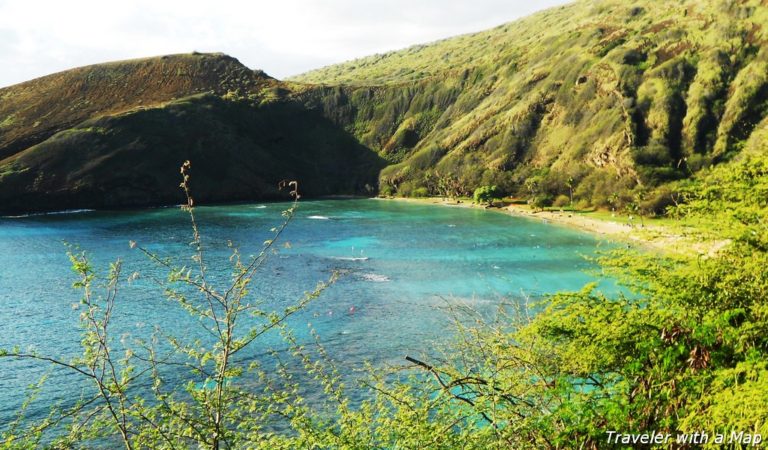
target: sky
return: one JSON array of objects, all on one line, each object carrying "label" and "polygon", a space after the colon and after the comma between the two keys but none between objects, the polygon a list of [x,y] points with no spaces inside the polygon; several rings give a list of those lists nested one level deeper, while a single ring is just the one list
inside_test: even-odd
[{"label": "sky", "polygon": [[283,0],[276,1],[244,0],[0,0],[0,86],[6,86],[69,68],[109,61],[177,53],[202,52],[223,52],[235,57],[252,69],[261,69],[278,79],[327,65],[456,35],[486,29],[568,1],[562,0]]}]

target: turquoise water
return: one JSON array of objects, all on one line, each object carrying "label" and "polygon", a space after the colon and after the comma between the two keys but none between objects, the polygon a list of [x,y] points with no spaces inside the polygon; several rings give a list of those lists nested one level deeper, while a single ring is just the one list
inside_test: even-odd
[{"label": "turquoise water", "polygon": [[[402,363],[405,354],[429,355],[434,342],[450,342],[450,320],[444,306],[461,303],[489,313],[501,302],[579,288],[594,278],[584,272],[592,266],[583,257],[594,253],[599,243],[589,235],[545,223],[482,210],[375,200],[302,201],[282,240],[279,253],[271,258],[254,285],[253,294],[278,311],[339,270],[344,276],[290,322],[300,340],[310,340],[307,324],[312,323],[334,359],[343,361],[342,367],[352,373],[368,360],[375,365]],[[73,356],[79,353],[78,311],[73,309],[80,295],[70,287],[74,280],[63,241],[87,250],[98,268],[120,257],[124,263],[124,278],[136,271],[142,275],[135,282],[125,282],[115,309],[114,336],[147,337],[154,330],[190,339],[205,338],[201,327],[176,305],[164,298],[150,276],[163,276],[163,272],[127,244],[132,240],[162,255],[181,257],[189,264],[191,234],[188,217],[176,207],[133,211],[105,212],[92,211],[0,219],[0,348],[20,347],[58,356]],[[227,277],[230,240],[246,255],[256,253],[288,204],[270,203],[197,208],[197,214],[213,277]],[[6,423],[24,401],[26,386],[51,369],[30,360],[0,360],[0,425]],[[80,393],[80,379],[61,371],[56,371],[29,412],[30,418],[40,417],[52,403],[71,404]],[[268,336],[251,348],[251,358],[281,344],[276,336]]]}]

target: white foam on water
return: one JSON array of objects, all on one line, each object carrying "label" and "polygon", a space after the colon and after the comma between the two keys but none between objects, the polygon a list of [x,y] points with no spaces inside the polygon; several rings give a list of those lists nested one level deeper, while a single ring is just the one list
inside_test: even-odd
[{"label": "white foam on water", "polygon": [[326,216],[316,215],[311,215],[313,216],[308,216],[308,219],[319,220],[329,220],[330,218]]},{"label": "white foam on water", "polygon": [[392,280],[387,276],[373,273],[366,273],[360,275],[361,278],[367,281],[374,282],[388,282]]},{"label": "white foam on water", "polygon": [[71,210],[66,210],[49,212],[45,212],[25,214],[20,215],[4,216],[0,216],[4,218],[21,218],[39,216],[52,215],[75,214],[87,212],[92,212],[96,210],[92,209],[69,209]]}]

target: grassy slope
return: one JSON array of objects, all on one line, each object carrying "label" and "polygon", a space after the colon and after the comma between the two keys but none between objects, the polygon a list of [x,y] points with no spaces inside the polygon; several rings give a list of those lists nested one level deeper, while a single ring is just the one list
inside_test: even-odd
[{"label": "grassy slope", "polygon": [[567,179],[574,178],[576,199],[597,206],[640,204],[649,210],[662,208],[670,196],[654,187],[689,176],[707,165],[733,157],[757,131],[765,129],[768,106],[768,51],[764,47],[768,8],[756,0],[727,2],[711,0],[674,2],[601,0],[580,2],[552,9],[490,30],[328,67],[295,77],[293,81],[321,85],[306,89],[303,99],[357,136],[362,142],[392,162],[380,175],[381,191],[403,195],[438,194],[447,185],[464,194],[483,184],[498,184],[509,193],[538,197],[545,202],[568,193]]},{"label": "grassy slope", "polygon": [[218,54],[192,54],[188,55],[173,55],[94,65],[69,70],[0,89],[0,161],[19,151],[41,142],[54,134],[95,116],[111,115],[142,108],[157,106],[174,99],[205,92],[212,92],[222,95],[231,90],[240,89],[256,92],[277,82],[262,73],[249,70],[233,58]]},{"label": "grassy slope", "polygon": [[0,117],[5,117],[0,133],[0,212],[11,213],[69,208],[143,206],[178,202],[182,198],[174,177],[184,159],[193,161],[193,193],[199,201],[227,201],[278,197],[276,186],[281,179],[300,179],[300,190],[307,195],[371,192],[382,164],[379,158],[327,119],[288,98],[288,91],[277,81],[248,68],[227,55],[179,55],[90,66],[53,75],[0,90]]},{"label": "grassy slope", "polygon": [[[477,186],[497,184],[504,193],[531,199],[542,205],[562,201],[572,186],[576,204],[659,211],[672,200],[667,187],[712,164],[758,147],[768,128],[768,51],[764,47],[768,8],[756,0],[724,2],[714,0],[670,2],[639,0],[628,5],[618,0],[583,0],[485,31],[321,69],[281,83],[224,55],[179,55],[90,66],[0,89],[0,211],[70,207],[139,205],[174,201],[177,197],[162,187],[184,158],[199,152],[203,197],[222,201],[271,195],[276,179],[300,177],[308,193],[366,193],[377,186],[384,195],[469,195]],[[228,176],[234,186],[220,184]]]}]

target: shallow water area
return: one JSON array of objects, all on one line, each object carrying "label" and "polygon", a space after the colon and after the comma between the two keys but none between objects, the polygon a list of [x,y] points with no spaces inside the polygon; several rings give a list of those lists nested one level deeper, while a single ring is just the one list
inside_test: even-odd
[{"label": "shallow water area", "polygon": [[[257,274],[251,294],[269,309],[282,310],[337,271],[341,278],[289,322],[300,341],[311,342],[308,323],[317,331],[333,358],[342,360],[345,370],[359,370],[365,360],[377,365],[403,362],[404,355],[428,355],[435,342],[445,344],[450,342],[450,317],[444,306],[458,303],[491,314],[502,301],[514,302],[564,290],[578,289],[594,278],[584,271],[594,266],[583,257],[594,254],[600,243],[592,236],[554,225],[478,209],[362,199],[303,201],[276,247],[280,249]],[[96,268],[105,271],[109,261],[123,260],[122,287],[116,306],[113,335],[128,338],[149,336],[154,330],[188,339],[206,339],[201,325],[177,305],[164,298],[152,277],[162,278],[167,273],[128,245],[131,240],[160,255],[174,257],[179,264],[192,265],[191,229],[188,215],[175,207],[125,211],[81,211],[0,219],[0,347],[36,350],[43,354],[70,357],[79,354],[78,292],[70,287],[77,277],[71,272],[65,242],[88,252]],[[197,207],[196,211],[212,279],[223,286],[230,276],[230,241],[245,257],[258,253],[271,228],[279,225],[286,202]],[[8,422],[25,399],[26,386],[50,370],[47,366],[28,360],[0,360],[0,425]],[[28,416],[35,418],[44,413],[47,405],[74,402],[80,394],[78,377],[57,370]],[[268,349],[286,347],[277,336],[267,336],[250,348],[248,357],[256,358]],[[140,274],[135,281],[126,281],[133,272]]]}]

